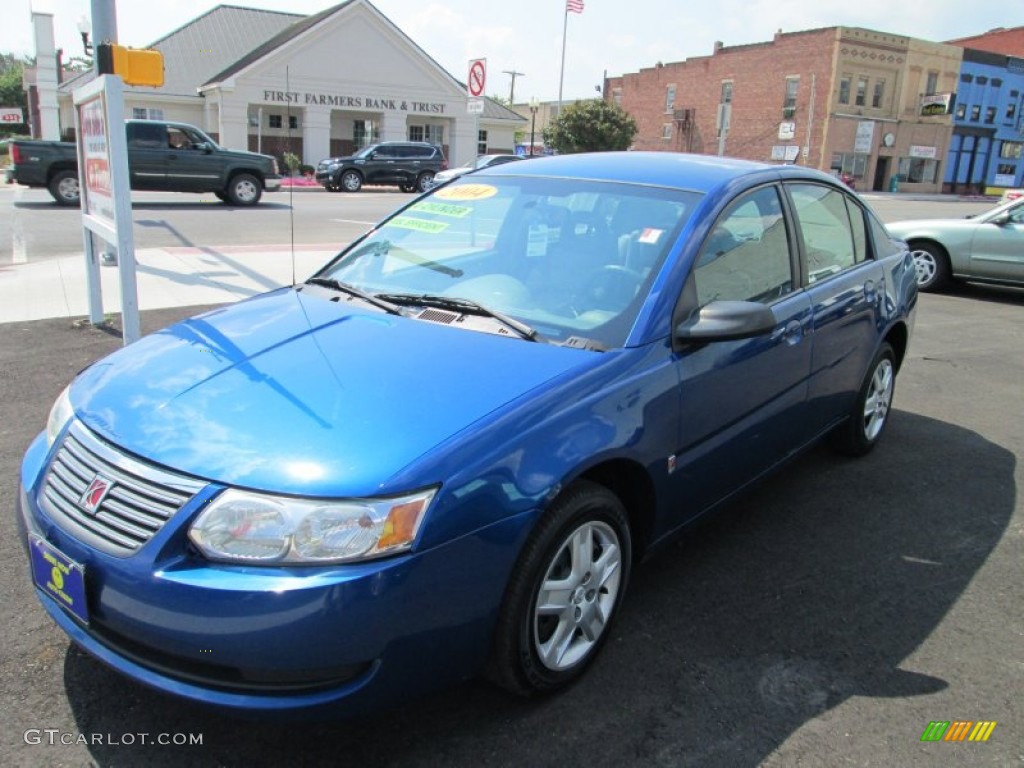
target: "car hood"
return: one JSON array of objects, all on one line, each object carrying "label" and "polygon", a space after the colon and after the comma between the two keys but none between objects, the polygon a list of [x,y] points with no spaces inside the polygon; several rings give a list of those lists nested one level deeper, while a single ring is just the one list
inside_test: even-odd
[{"label": "car hood", "polygon": [[[403,490],[386,486],[389,478],[434,447],[553,377],[592,363],[600,354],[449,327],[381,313],[344,300],[337,302],[288,288],[184,321],[145,338],[94,364],[77,378],[70,393],[77,417],[102,437],[130,453],[183,472],[216,482],[282,493],[359,496]],[[424,486],[441,478],[421,478]]]},{"label": "car hood", "polygon": [[886,228],[891,234],[901,237],[908,233],[920,231],[928,231],[967,232],[976,228],[980,222],[977,218],[969,219],[957,219],[931,219],[909,220],[887,223]]}]

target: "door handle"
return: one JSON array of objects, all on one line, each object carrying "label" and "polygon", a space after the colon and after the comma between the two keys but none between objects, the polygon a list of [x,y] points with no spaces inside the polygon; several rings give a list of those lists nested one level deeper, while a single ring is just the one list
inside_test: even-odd
[{"label": "door handle", "polygon": [[799,321],[794,319],[786,323],[786,325],[776,329],[772,335],[772,341],[782,340],[789,345],[797,345],[802,339],[804,334],[802,325]]}]

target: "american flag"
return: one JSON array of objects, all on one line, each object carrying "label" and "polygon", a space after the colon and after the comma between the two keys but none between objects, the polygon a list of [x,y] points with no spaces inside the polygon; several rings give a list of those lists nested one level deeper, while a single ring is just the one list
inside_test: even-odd
[{"label": "american flag", "polygon": [[578,13],[582,13],[584,9],[584,4],[583,0],[567,0],[566,4],[566,8],[567,12]]}]

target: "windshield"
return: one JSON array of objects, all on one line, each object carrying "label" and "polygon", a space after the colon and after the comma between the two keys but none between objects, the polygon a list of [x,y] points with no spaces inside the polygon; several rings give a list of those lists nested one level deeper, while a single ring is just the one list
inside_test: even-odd
[{"label": "windshield", "polygon": [[695,193],[625,184],[565,179],[505,176],[482,179],[471,177],[445,185],[407,208],[358,241],[319,274],[372,294],[440,296],[468,300],[530,326],[547,341],[563,342],[573,337],[591,340],[607,348],[623,345],[667,252],[698,200]]}]

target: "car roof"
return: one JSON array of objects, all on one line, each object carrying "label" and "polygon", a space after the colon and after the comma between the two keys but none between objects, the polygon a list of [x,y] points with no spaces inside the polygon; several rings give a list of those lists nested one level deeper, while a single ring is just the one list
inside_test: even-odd
[{"label": "car roof", "polygon": [[764,181],[782,178],[797,179],[804,178],[836,184],[835,179],[827,174],[801,166],[789,165],[776,165],[716,156],[663,152],[627,151],[574,154],[535,158],[527,163],[511,163],[489,166],[478,171],[473,177],[506,175],[559,178],[575,178],[599,181],[615,181],[690,190],[707,193],[738,179],[764,177]]}]

